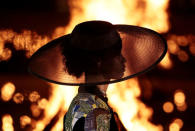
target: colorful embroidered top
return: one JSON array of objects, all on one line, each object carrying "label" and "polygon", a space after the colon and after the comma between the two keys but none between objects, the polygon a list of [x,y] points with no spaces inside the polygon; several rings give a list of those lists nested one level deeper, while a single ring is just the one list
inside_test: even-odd
[{"label": "colorful embroidered top", "polygon": [[68,131],[72,131],[76,123],[79,119],[84,117],[85,119],[84,130],[87,131],[109,131],[110,129],[110,124],[111,114],[110,109],[106,103],[101,99],[95,95],[87,93],[78,93],[78,94],[73,100],[66,114],[65,123],[65,130]]}]

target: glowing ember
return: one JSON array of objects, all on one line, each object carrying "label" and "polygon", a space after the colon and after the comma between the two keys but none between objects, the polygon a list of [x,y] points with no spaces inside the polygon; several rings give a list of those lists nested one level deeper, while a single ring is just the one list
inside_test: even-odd
[{"label": "glowing ember", "polygon": [[9,82],[5,84],[4,84],[2,88],[1,89],[1,97],[3,101],[9,101],[12,97],[15,91],[15,85],[13,83]]},{"label": "glowing ember", "polygon": [[40,97],[39,93],[36,91],[34,91],[29,94],[29,99],[31,102],[35,102],[38,101],[38,100]]},{"label": "glowing ember", "polygon": [[20,119],[20,124],[21,128],[23,128],[27,125],[31,124],[31,118],[29,116],[25,115],[23,116],[21,116]]},{"label": "glowing ember", "polygon": [[21,104],[24,100],[24,96],[20,93],[16,93],[13,98],[13,101],[18,104]]},{"label": "glowing ember", "polygon": [[169,113],[173,112],[174,108],[174,105],[170,102],[165,102],[163,105],[163,110],[167,113]]},{"label": "glowing ember", "polygon": [[11,115],[7,114],[3,116],[2,119],[2,130],[5,131],[14,131],[13,123],[13,119],[12,119]]}]

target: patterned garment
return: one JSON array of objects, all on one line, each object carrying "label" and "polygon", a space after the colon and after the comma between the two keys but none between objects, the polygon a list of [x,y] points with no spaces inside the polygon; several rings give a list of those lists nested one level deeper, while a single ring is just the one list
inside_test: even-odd
[{"label": "patterned garment", "polygon": [[101,99],[95,95],[87,93],[78,93],[78,94],[73,100],[66,114],[65,123],[65,130],[68,131],[73,131],[73,129],[76,123],[79,119],[83,117],[85,118],[85,122],[84,127],[85,131],[109,131],[110,127],[110,123],[111,115],[110,109],[106,103]]}]

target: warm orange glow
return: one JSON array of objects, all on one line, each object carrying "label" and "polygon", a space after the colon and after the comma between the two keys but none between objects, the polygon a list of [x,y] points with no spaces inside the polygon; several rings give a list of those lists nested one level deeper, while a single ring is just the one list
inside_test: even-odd
[{"label": "warm orange glow", "polygon": [[14,131],[13,122],[13,117],[12,119],[11,115],[7,114],[3,116],[2,119],[2,130],[5,131]]},{"label": "warm orange glow", "polygon": [[179,106],[177,106],[177,110],[181,111],[185,111],[187,108],[187,104],[185,102],[183,105]]},{"label": "warm orange glow", "polygon": [[[11,57],[12,53],[10,49],[5,49],[4,46],[6,41],[11,42],[15,46],[16,50],[26,50],[27,52],[26,56],[29,57],[39,48],[51,40],[58,37],[71,32],[74,26],[79,23],[88,20],[105,20],[109,21],[114,24],[129,24],[147,27],[157,31],[161,33],[168,31],[169,27],[168,19],[168,15],[166,11],[168,7],[169,0],[146,0],[142,1],[138,0],[133,1],[125,0],[121,1],[115,0],[98,0],[94,1],[84,0],[76,0],[70,1],[71,15],[71,20],[67,28],[63,27],[57,27],[53,33],[51,37],[45,36],[41,36],[34,32],[25,29],[22,33],[17,33],[11,30],[0,31],[0,60],[7,60]],[[153,111],[137,98],[140,96],[141,92],[137,78],[135,78],[116,84],[109,85],[108,93],[109,102],[112,107],[118,114],[121,120],[127,129],[131,131],[159,131],[163,130],[162,126],[158,126],[153,124],[149,121]],[[52,84],[50,89],[52,93],[48,100],[44,98],[40,100],[40,95],[37,93],[31,93],[29,96],[29,100],[32,102],[38,102],[38,105],[34,104],[31,105],[31,110],[34,117],[38,117],[43,109],[43,116],[40,120],[34,121],[32,119],[31,123],[33,126],[33,131],[40,131],[44,130],[45,126],[50,123],[53,117],[60,111],[59,121],[56,124],[51,131],[62,130],[62,123],[63,117],[71,102],[73,98],[77,93],[77,87],[60,86]],[[160,65],[166,69],[170,69],[173,65],[168,52],[166,56],[163,60]],[[13,100],[17,103],[22,103],[25,97],[21,94],[15,94]],[[176,53],[177,49],[176,45],[171,45],[169,50]],[[29,118],[23,120],[29,122]],[[179,41],[183,41],[183,38],[179,40]]]},{"label": "warm orange glow", "polygon": [[167,43],[168,45],[168,49],[171,54],[175,54],[176,55],[180,49],[176,42],[173,40],[168,40]]},{"label": "warm orange glow", "polygon": [[180,119],[178,118],[176,119],[171,123],[169,127],[169,131],[180,131],[180,130],[183,126],[183,121]]},{"label": "warm orange glow", "polygon": [[2,88],[1,89],[1,97],[3,101],[9,101],[12,97],[15,91],[15,85],[13,83],[9,82],[5,84],[4,84]]},{"label": "warm orange glow", "polygon": [[24,96],[20,93],[16,93],[13,98],[13,101],[18,104],[21,104],[24,100]]},{"label": "warm orange glow", "polygon": [[36,117],[38,117],[40,115],[41,111],[41,109],[37,106],[39,105],[33,104],[32,104],[30,108],[33,116]]},{"label": "warm orange glow", "polygon": [[151,116],[153,111],[151,110],[153,109],[149,108],[137,98],[139,97],[141,92],[139,87],[138,80],[135,78],[118,83],[114,84],[110,84],[108,90],[107,89],[107,94],[110,106],[117,112],[122,122],[127,130],[130,131],[144,130],[149,131],[158,131],[162,130],[162,127],[151,124],[148,120]]},{"label": "warm orange glow", "polygon": [[[89,1],[79,0],[81,1],[70,1],[71,13],[71,21],[67,30],[70,33],[74,26],[79,23],[88,20],[105,20],[110,22],[114,24],[129,24],[142,26],[150,28],[155,30],[159,32],[165,32],[169,30],[168,16],[166,11],[168,7],[168,0],[157,0],[159,1],[151,0],[141,1],[137,0],[133,1],[125,0],[121,1],[115,0],[106,0],[108,1],[103,0]],[[158,10],[158,13],[155,12]]]},{"label": "warm orange glow", "polygon": [[180,61],[184,62],[188,61],[189,57],[187,53],[184,51],[182,50],[178,52],[178,57]]},{"label": "warm orange glow", "polygon": [[159,66],[166,69],[171,69],[173,66],[172,60],[170,58],[170,53],[169,52],[167,53],[166,54],[162,61],[160,62]]},{"label": "warm orange glow", "polygon": [[48,101],[46,98],[42,98],[42,99],[38,101],[38,107],[41,109],[45,109],[47,105]]},{"label": "warm orange glow", "polygon": [[178,124],[174,122],[172,123],[171,123],[169,127],[169,131],[180,131],[180,128]]},{"label": "warm orange glow", "polygon": [[177,90],[174,95],[174,101],[177,106],[181,106],[185,104],[185,93],[184,95],[183,91],[179,90]]},{"label": "warm orange glow", "polygon": [[39,48],[45,44],[49,41],[53,39],[52,38],[45,36],[41,36],[36,33],[29,30],[25,30],[21,33],[17,33],[12,30],[0,30],[0,60],[7,60],[11,57],[12,53],[10,49],[6,48],[5,47],[6,42],[13,43],[14,46],[16,50],[25,50],[27,51],[26,56],[29,57]]},{"label": "warm orange glow", "polygon": [[167,42],[168,44],[168,49],[171,54],[177,55],[179,60],[183,62],[185,62],[189,60],[189,55],[188,51],[185,51],[181,49],[187,46],[189,46],[189,50],[192,55],[195,55],[195,47],[194,42],[195,36],[193,35],[170,35],[168,38]]},{"label": "warm orange glow", "polygon": [[190,45],[189,49],[191,53],[191,54],[195,56],[195,44],[191,44],[193,45]]},{"label": "warm orange glow", "polygon": [[23,116],[21,116],[20,119],[20,124],[21,128],[23,128],[27,125],[31,124],[31,118],[29,116],[25,115]]},{"label": "warm orange glow", "polygon": [[32,102],[37,102],[40,97],[39,93],[36,91],[34,91],[30,93],[29,96],[29,100]]},{"label": "warm orange glow", "polygon": [[188,41],[187,37],[183,36],[177,36],[177,40],[176,38],[178,44],[181,46],[187,46],[189,43],[189,39]]},{"label": "warm orange glow", "polygon": [[58,111],[61,111],[61,114],[60,114],[58,123],[60,123],[60,125],[58,124],[53,128],[57,129],[55,128],[59,129],[63,128],[63,123],[62,121],[65,114],[73,98],[77,93],[77,91],[78,87],[60,86],[62,85],[51,84],[51,87],[52,93],[48,101],[47,102],[46,107],[45,105],[44,115],[43,119],[40,120],[35,123],[35,129],[34,127],[33,131],[39,131],[44,129],[47,124],[49,124],[49,123],[54,116],[55,116]]},{"label": "warm orange glow", "polygon": [[178,118],[174,120],[175,121],[173,122],[178,124],[180,128],[182,128],[184,123],[183,122],[181,119]]},{"label": "warm orange glow", "polygon": [[164,112],[169,113],[173,112],[174,108],[174,105],[170,102],[166,102],[163,104],[163,108]]}]

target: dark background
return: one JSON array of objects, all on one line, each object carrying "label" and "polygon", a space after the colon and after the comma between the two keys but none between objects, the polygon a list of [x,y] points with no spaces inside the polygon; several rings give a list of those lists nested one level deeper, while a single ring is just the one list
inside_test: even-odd
[{"label": "dark background", "polygon": [[[185,46],[180,48],[188,53],[189,57],[188,61],[184,62],[180,61],[176,55],[171,55],[171,59],[175,66],[169,70],[163,69],[158,67],[147,73],[139,77],[140,82],[142,85],[142,94],[140,99],[149,106],[153,108],[154,112],[151,121],[156,124],[162,124],[165,131],[168,131],[169,125],[173,120],[175,118],[180,118],[183,120],[184,124],[182,131],[191,131],[195,130],[195,101],[195,56],[190,53],[189,48]],[[55,28],[59,26],[66,26],[70,21],[70,10],[68,5],[68,1],[56,0],[8,0],[0,2],[0,30],[11,29],[15,32],[19,33],[24,30],[30,30],[36,32],[40,35],[51,35]],[[35,90],[43,97],[48,98],[50,94],[48,88],[48,84],[29,75],[27,71],[27,67],[28,59],[25,54],[26,50],[16,50],[12,43],[6,43],[6,48],[9,48],[12,52],[12,56],[9,60],[5,61],[0,60],[0,88],[7,82],[10,81],[14,83],[16,87],[16,92],[20,92],[27,94]],[[170,0],[169,8],[167,11],[169,14],[169,19],[171,27],[167,33],[161,34],[168,39],[170,35],[186,36],[190,35],[195,37],[195,0]],[[6,102],[0,101],[0,117],[7,113],[13,117],[15,130],[29,130],[30,126],[23,129],[20,128],[19,117],[22,115],[26,114],[33,117],[29,109],[31,104],[26,98],[22,104],[17,104],[12,101]],[[186,101],[188,106],[186,111],[182,112],[175,109],[172,113],[168,114],[163,111],[162,108],[163,103],[167,101],[173,101],[174,92],[178,89],[182,89],[186,96]],[[147,90],[144,83],[148,79],[152,84],[152,94],[148,95],[146,94]],[[56,116],[45,130],[49,130],[57,120]],[[195,41],[190,40],[191,44],[195,44]],[[0,120],[0,126],[2,124]],[[34,119],[39,119],[39,117]]]}]

